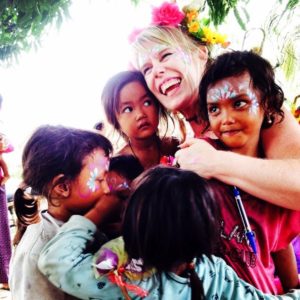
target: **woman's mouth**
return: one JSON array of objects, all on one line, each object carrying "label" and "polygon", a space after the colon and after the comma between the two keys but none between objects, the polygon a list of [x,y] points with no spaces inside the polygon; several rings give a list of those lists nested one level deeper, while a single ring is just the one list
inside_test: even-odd
[{"label": "woman's mouth", "polygon": [[172,91],[176,89],[180,86],[181,82],[181,78],[177,77],[178,78],[172,78],[165,81],[160,85],[159,89],[160,93],[166,96]]}]

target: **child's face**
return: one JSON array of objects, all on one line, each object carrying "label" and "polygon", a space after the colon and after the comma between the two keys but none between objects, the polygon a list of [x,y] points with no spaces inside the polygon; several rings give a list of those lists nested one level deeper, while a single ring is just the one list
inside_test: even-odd
[{"label": "child's face", "polygon": [[141,139],[153,136],[156,132],[158,125],[159,121],[158,110],[153,99],[148,96],[142,84],[136,81],[127,84],[120,90],[119,111],[117,117],[120,127],[123,133],[125,133],[128,138],[133,139]]},{"label": "child's face", "polygon": [[189,106],[194,107],[195,99],[197,99],[199,82],[200,82],[206,62],[206,59],[201,59],[200,54],[195,51],[195,53],[191,54],[178,47],[171,47],[155,44],[150,44],[148,53],[141,54],[139,63],[141,72],[143,73],[148,86],[152,92],[165,108],[171,111],[186,111]]},{"label": "child's face", "polygon": [[211,128],[218,138],[233,151],[239,153],[251,156],[258,156],[258,145],[261,127],[264,117],[264,112],[260,102],[260,93],[252,87],[250,80],[250,76],[248,72],[245,72],[239,76],[229,77],[221,80],[209,87],[207,95],[207,103],[208,115]]},{"label": "child's face", "polygon": [[109,193],[109,189],[106,180],[106,176],[109,165],[109,158],[104,156],[106,155],[103,150],[99,148],[85,158],[83,162],[83,167],[80,173],[76,179],[70,183],[71,192],[70,196],[67,200],[62,202],[63,205],[67,206],[70,211],[74,213],[83,213],[90,209],[101,197],[104,194]]}]

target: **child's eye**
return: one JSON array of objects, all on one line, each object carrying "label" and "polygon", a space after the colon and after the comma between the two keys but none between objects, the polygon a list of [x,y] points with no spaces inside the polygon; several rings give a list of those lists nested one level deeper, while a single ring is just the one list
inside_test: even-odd
[{"label": "child's eye", "polygon": [[148,100],[144,101],[144,106],[146,106],[147,107],[152,105],[152,101],[151,100]]},{"label": "child's eye", "polygon": [[242,108],[246,106],[247,104],[247,102],[243,100],[238,100],[234,102],[234,107],[237,108]]},{"label": "child's eye", "polygon": [[122,109],[122,113],[129,113],[133,111],[133,108],[129,106],[127,106]]},{"label": "child's eye", "polygon": [[217,115],[219,112],[219,108],[217,106],[213,105],[211,106],[209,106],[208,109],[208,113],[211,115]]}]

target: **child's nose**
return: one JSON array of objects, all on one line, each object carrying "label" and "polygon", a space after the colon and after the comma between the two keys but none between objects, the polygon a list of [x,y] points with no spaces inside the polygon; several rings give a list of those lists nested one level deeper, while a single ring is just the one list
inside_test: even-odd
[{"label": "child's nose", "polygon": [[225,124],[231,124],[235,122],[235,119],[233,115],[229,110],[223,109],[222,114],[222,123]]},{"label": "child's nose", "polygon": [[137,108],[136,115],[136,120],[138,120],[145,117],[146,115],[143,108],[142,107],[138,109]]}]

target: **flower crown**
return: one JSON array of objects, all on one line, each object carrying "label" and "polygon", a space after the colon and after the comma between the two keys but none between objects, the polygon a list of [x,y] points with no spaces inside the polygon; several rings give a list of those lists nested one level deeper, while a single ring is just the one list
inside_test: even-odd
[{"label": "flower crown", "polygon": [[[178,27],[185,31],[191,36],[203,43],[209,46],[210,45],[219,44],[224,48],[228,46],[227,36],[219,33],[212,30],[208,27],[209,19],[205,18],[201,19],[199,17],[199,9],[192,6],[185,6],[182,11],[181,11],[176,3],[164,2],[160,7],[153,7],[152,12],[152,20],[151,25],[165,26]],[[139,30],[132,33],[130,40],[133,41],[138,33],[139,33],[143,30]]]}]

